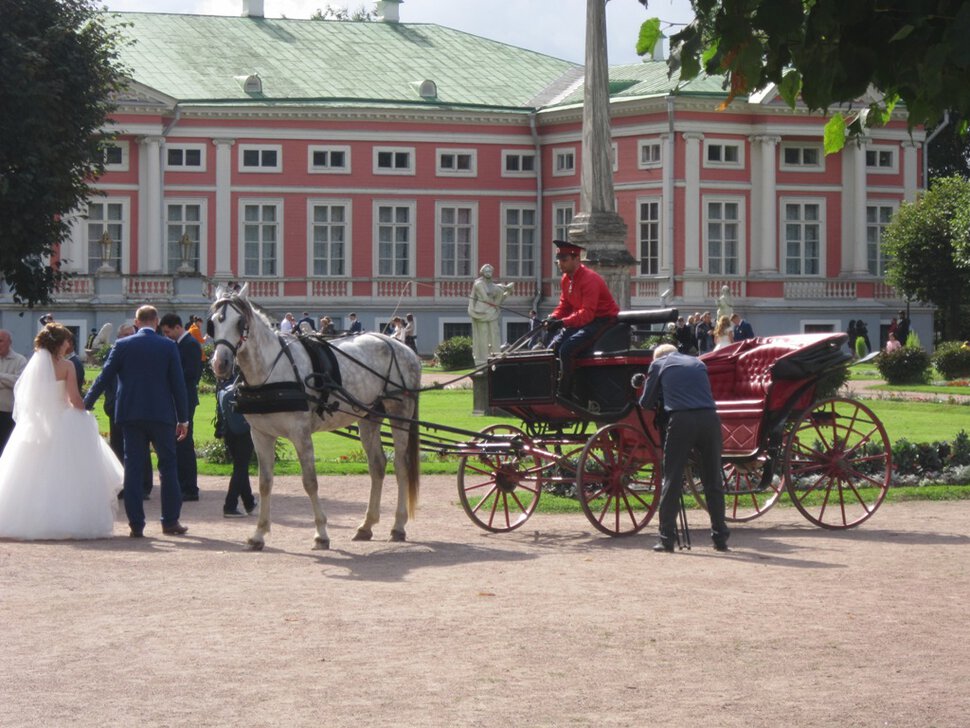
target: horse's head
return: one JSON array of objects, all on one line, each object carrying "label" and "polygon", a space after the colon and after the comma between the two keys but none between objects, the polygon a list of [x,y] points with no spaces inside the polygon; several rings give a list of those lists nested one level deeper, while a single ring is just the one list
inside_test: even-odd
[{"label": "horse's head", "polygon": [[249,325],[253,312],[245,295],[247,285],[239,293],[233,293],[218,289],[216,301],[211,306],[208,314],[207,333],[214,346],[214,351],[211,361],[211,367],[217,378],[223,379],[229,377],[233,371],[237,352],[245,344],[249,329]]}]

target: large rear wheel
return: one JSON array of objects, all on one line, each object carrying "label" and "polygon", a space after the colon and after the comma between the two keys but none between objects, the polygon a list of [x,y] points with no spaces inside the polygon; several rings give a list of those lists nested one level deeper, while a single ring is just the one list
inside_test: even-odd
[{"label": "large rear wheel", "polygon": [[869,408],[857,401],[839,398],[831,398],[816,403],[801,414],[790,431],[784,454],[785,484],[795,506],[810,521],[824,528],[840,529],[855,526],[870,518],[886,496],[891,476],[891,446],[883,425]]},{"label": "large rear wheel", "polygon": [[598,530],[611,536],[630,535],[643,529],[653,516],[659,503],[660,487],[660,451],[646,439],[642,431],[624,423],[604,426],[591,437],[581,453],[577,469],[577,496],[588,519]]},{"label": "large rear wheel", "polygon": [[481,431],[481,439],[469,445],[476,453],[462,456],[458,470],[458,491],[461,503],[468,517],[480,527],[491,532],[508,532],[522,525],[536,509],[542,488],[542,460],[529,452],[531,441],[519,428],[500,424],[490,426]]}]

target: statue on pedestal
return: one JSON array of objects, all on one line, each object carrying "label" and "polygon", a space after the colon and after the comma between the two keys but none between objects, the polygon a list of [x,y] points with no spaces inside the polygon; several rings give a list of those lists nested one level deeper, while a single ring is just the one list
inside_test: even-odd
[{"label": "statue on pedestal", "polygon": [[513,289],[514,284],[500,284],[493,281],[494,270],[492,265],[486,264],[480,268],[480,276],[475,280],[470,296],[467,310],[472,322],[473,357],[476,365],[487,363],[488,355],[500,353],[501,348],[501,340],[499,327],[500,305]]},{"label": "statue on pedestal", "polygon": [[722,286],[720,296],[716,299],[718,304],[717,315],[718,319],[725,315],[729,320],[733,313],[733,307],[729,287],[725,285]]}]

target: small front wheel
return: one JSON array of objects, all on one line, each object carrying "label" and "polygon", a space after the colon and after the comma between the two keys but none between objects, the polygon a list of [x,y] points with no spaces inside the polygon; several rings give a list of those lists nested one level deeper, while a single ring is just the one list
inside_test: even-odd
[{"label": "small front wheel", "polygon": [[818,401],[802,413],[791,428],[784,453],[785,484],[795,506],[810,521],[824,528],[841,529],[855,526],[870,518],[886,496],[889,486],[892,468],[890,443],[882,423],[869,408],[857,401],[839,398]]},{"label": "small front wheel", "polygon": [[[725,519],[730,522],[744,522],[752,520],[762,515],[776,503],[783,489],[784,484],[781,478],[771,473],[772,465],[765,455],[750,461],[741,463],[723,462],[723,480],[725,495]],[[689,463],[685,473],[685,478],[695,499],[702,508],[707,509],[703,488],[694,463]]]},{"label": "small front wheel", "polygon": [[652,518],[659,504],[660,488],[660,452],[637,428],[624,424],[604,426],[591,437],[581,453],[577,469],[577,496],[590,523],[601,532],[611,536],[629,535],[641,531]]},{"label": "small front wheel", "polygon": [[537,455],[531,454],[531,440],[518,428],[497,423],[481,431],[482,438],[468,446],[476,453],[462,456],[458,470],[458,491],[461,503],[468,517],[480,527],[490,532],[507,532],[518,528],[530,517],[537,507],[543,483],[543,463]]}]

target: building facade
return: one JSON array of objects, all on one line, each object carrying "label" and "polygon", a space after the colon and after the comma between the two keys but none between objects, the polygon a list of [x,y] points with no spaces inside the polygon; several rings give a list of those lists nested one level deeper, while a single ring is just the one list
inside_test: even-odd
[{"label": "building facade", "polygon": [[[353,310],[368,330],[381,330],[394,315],[415,314],[419,349],[424,355],[449,336],[470,332],[466,301],[480,266],[492,263],[498,281],[515,284],[502,315],[503,334],[511,342],[528,327],[528,310],[551,311],[559,296],[552,240],[565,237],[580,200],[582,67],[438,26],[400,23],[394,2],[384,2],[378,23],[263,19],[259,3],[245,3],[248,15],[232,17],[120,13],[133,42],[121,58],[131,70],[130,90],[119,99],[104,175],[94,184],[99,194],[73,220],[72,237],[61,249],[62,266],[75,276],[57,295],[54,317],[81,332],[129,319],[143,301],[185,315],[204,313],[217,284],[248,282],[251,297],[277,318],[287,311],[331,317],[340,330]],[[905,305],[883,281],[882,231],[901,201],[913,200],[924,183],[922,132],[909,133],[902,115],[837,155],[823,155],[822,116],[788,108],[771,90],[717,111],[726,96],[718,79],[701,79],[679,87],[668,79],[664,60],[611,68],[610,87],[616,209],[628,225],[627,246],[636,261],[630,291],[633,308],[676,306],[686,313],[714,309],[723,288],[759,334],[845,329],[850,319],[863,319],[874,333]],[[0,291],[0,326],[11,329],[21,350],[37,326]],[[930,342],[931,311],[912,305],[914,328]]]}]

